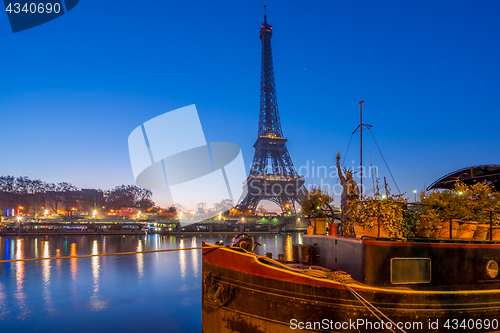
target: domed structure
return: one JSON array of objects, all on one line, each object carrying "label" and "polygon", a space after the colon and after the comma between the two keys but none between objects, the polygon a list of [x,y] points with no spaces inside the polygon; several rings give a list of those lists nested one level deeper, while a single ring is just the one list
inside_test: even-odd
[{"label": "domed structure", "polygon": [[442,177],[430,185],[426,190],[437,189],[453,189],[456,182],[462,182],[469,185],[485,181],[489,184],[493,185],[496,191],[500,191],[500,164],[490,164],[486,165],[481,165],[468,167],[457,170]]}]

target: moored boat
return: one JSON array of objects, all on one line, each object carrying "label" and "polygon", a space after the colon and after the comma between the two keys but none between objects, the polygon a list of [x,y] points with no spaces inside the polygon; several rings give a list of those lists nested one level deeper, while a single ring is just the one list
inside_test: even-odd
[{"label": "moored boat", "polygon": [[294,245],[294,263],[279,262],[253,253],[253,243],[248,235],[233,246],[227,246],[204,244],[203,263],[202,311],[204,332],[288,332],[299,329],[312,331],[345,332],[441,332],[445,331],[462,332],[494,332],[500,330],[500,279],[497,262],[500,258],[500,243],[491,241],[412,239],[405,241],[398,239],[365,237],[358,239],[350,237],[319,235],[308,235],[303,238],[303,245]]}]

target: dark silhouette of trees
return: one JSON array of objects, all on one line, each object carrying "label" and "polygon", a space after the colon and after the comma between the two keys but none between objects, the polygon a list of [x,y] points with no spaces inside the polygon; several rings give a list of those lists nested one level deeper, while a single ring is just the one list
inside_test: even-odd
[{"label": "dark silhouette of trees", "polygon": [[141,188],[134,185],[121,185],[105,192],[104,194],[106,206],[111,209],[119,209],[122,207],[133,207],[145,210],[150,208],[154,206],[154,203],[151,198],[152,196],[152,191],[150,190]]},{"label": "dark silhouette of trees", "polygon": [[233,203],[232,200],[228,199],[224,199],[219,203],[215,203],[214,206],[215,210],[221,212],[225,212],[232,208],[233,207]]},{"label": "dark silhouette of trees", "polygon": [[70,206],[75,204],[74,198],[70,198],[70,192],[79,190],[70,183],[64,182],[55,184],[53,183],[44,184],[46,189],[45,196],[48,205],[54,213],[57,213],[59,207],[64,206],[64,209],[67,211]]},{"label": "dark silhouette of trees", "polygon": [[2,209],[7,208],[14,208],[16,204],[15,202],[16,194],[14,190],[15,188],[15,177],[11,176],[0,176],[0,201]]},{"label": "dark silhouette of trees", "polygon": [[60,210],[64,210],[70,215],[72,210],[81,210],[91,212],[95,209],[100,210],[104,206],[109,209],[119,209],[122,207],[134,207],[145,211],[156,205],[152,200],[152,191],[138,187],[134,185],[121,185],[107,191],[103,191],[98,189],[79,189],[70,183],[66,182],[54,183],[46,183],[39,179],[33,180],[26,176],[16,177],[8,175],[9,176],[0,176],[0,216],[4,213],[6,209],[18,209],[22,206],[21,213],[25,215],[42,215],[44,209],[57,213]]},{"label": "dark silhouette of trees", "polygon": [[0,207],[14,209],[19,207],[23,207],[22,210],[25,213],[33,212],[33,214],[37,214],[44,205],[45,199],[44,200],[45,185],[40,179],[32,180],[25,176],[16,178],[12,176],[0,176]]}]

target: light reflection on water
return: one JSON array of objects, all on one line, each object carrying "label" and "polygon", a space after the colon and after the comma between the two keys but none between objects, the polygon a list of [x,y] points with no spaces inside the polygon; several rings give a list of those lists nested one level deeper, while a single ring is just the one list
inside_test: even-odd
[{"label": "light reflection on water", "polygon": [[[107,303],[99,298],[99,285],[100,263],[100,257],[92,257],[91,260],[92,269],[93,285],[93,292],[90,298],[90,303],[89,308],[93,311],[100,311],[107,308]],[[98,241],[94,239],[92,246],[92,254],[99,254],[98,249]]]},{"label": "light reflection on water", "polygon": [[[0,264],[0,332],[20,331],[57,332],[83,332],[146,331],[155,330],[164,331],[168,322],[168,332],[201,332],[201,250],[116,256],[6,263]],[[129,252],[177,248],[200,247],[202,241],[213,243],[220,240],[229,245],[233,236],[172,236],[151,235],[147,236],[80,236],[0,237],[0,259],[42,258],[120,252]],[[287,260],[291,257],[293,243],[301,242],[301,235],[295,233],[280,235],[260,235],[253,238],[263,246],[257,248],[256,252],[261,255],[271,251],[275,259],[279,253],[284,253]]]},{"label": "light reflection on water", "polygon": [[[16,291],[15,296],[18,306],[20,310],[17,319],[25,319],[30,312],[26,303],[26,295],[24,292],[25,266],[25,262],[16,262],[15,268],[16,284]],[[24,239],[21,238],[16,240],[16,246],[15,259],[24,259]]]},{"label": "light reflection on water", "polygon": [[[53,308],[51,291],[50,287],[51,279],[50,280],[51,274],[51,260],[42,260],[42,264],[43,286],[44,284],[43,296],[45,303],[45,307],[48,313],[52,316],[57,315],[57,310]],[[43,250],[42,257],[45,258],[50,258],[49,249],[49,241],[42,241],[42,246]]]},{"label": "light reflection on water", "polygon": [[[179,258],[180,268],[180,272],[182,280],[185,280],[186,274],[186,251],[180,251],[178,252]],[[183,249],[184,247],[185,249],[184,241],[186,240],[182,239],[180,241],[179,248]]]},{"label": "light reflection on water", "polygon": [[[192,265],[193,273],[195,278],[198,277],[199,264],[198,263],[198,257],[200,254],[200,252],[198,252],[202,250],[191,250],[190,253],[192,261]],[[192,237],[191,246],[192,247],[197,247],[196,237]]]},{"label": "light reflection on water", "polygon": [[9,314],[10,313],[9,309],[7,305],[7,297],[3,283],[0,283],[0,321],[4,320]]},{"label": "light reflection on water", "polygon": [[[135,256],[137,256],[137,260],[138,278],[141,283],[143,277],[144,271],[144,254],[140,253],[139,253]],[[139,238],[136,251],[138,252],[142,252],[143,250],[142,240],[140,239]]]},{"label": "light reflection on water", "polygon": [[292,239],[290,235],[287,235],[286,238],[285,250],[286,254],[285,260],[290,261],[293,259],[292,241]]},{"label": "light reflection on water", "polygon": [[[76,287],[78,263],[78,259],[76,258],[72,258],[71,260],[70,258],[71,275],[72,283],[73,281],[72,289],[74,290]],[[70,248],[71,249],[70,256],[76,256],[77,254],[76,243],[71,243]]]}]

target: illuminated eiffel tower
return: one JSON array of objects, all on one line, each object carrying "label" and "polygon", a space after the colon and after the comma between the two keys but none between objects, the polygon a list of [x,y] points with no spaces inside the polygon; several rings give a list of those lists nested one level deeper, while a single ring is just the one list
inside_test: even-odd
[{"label": "illuminated eiffel tower", "polygon": [[298,175],[286,147],[287,139],[283,136],[278,109],[271,46],[272,26],[267,23],[266,13],[260,32],[260,37],[262,44],[261,77],[261,92],[258,136],[254,146],[255,152],[250,173],[246,181],[248,191],[246,196],[236,208],[243,213],[254,213],[260,201],[267,200],[274,202],[284,211],[295,211],[295,205],[306,192],[303,177]]}]

